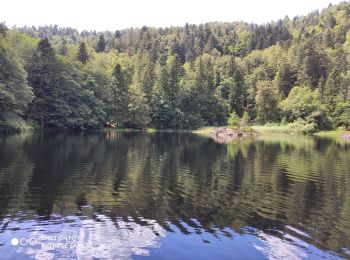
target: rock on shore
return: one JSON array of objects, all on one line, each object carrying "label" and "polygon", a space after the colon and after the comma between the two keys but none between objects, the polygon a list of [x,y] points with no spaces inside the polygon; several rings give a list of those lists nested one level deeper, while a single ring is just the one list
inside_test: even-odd
[{"label": "rock on shore", "polygon": [[235,139],[246,137],[251,137],[256,136],[259,134],[257,132],[252,129],[247,129],[249,130],[243,129],[233,129],[229,127],[221,127],[216,129],[209,135],[216,141],[222,143],[228,143]]},{"label": "rock on shore", "polygon": [[350,133],[346,133],[342,135],[342,138],[346,140],[350,141]]}]

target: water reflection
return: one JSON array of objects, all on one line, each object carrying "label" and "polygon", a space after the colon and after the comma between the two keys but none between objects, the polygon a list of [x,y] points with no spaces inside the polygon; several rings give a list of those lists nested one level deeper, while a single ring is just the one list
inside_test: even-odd
[{"label": "water reflection", "polygon": [[[32,257],[42,259],[69,257],[81,258],[139,258],[145,256],[157,259],[173,256],[177,259],[199,257],[210,259],[214,257],[229,258],[305,258],[309,256],[331,258],[342,257],[349,258],[350,240],[350,148],[349,144],[315,137],[271,136],[261,136],[255,139],[246,139],[227,144],[219,144],[210,139],[186,133],[162,133],[152,134],[109,132],[105,133],[51,133],[41,134],[25,134],[0,137],[0,247],[1,259],[26,258]],[[64,234],[68,232],[81,235],[92,244],[89,248],[79,246],[71,249],[49,248],[42,246],[12,246],[11,241],[12,237],[29,238],[34,236],[38,239],[43,235]]]},{"label": "water reflection", "polygon": [[[94,257],[100,259],[128,259],[132,256],[148,256],[150,247],[159,247],[158,237],[164,236],[165,230],[153,220],[143,220],[146,225],[141,225],[129,220],[125,222],[122,218],[112,219],[102,214],[95,214],[93,219],[73,216],[65,217],[54,215],[50,221],[45,220],[41,221],[17,219],[3,219],[6,224],[6,229],[12,232],[4,232],[2,238],[5,242],[2,251],[2,259],[6,258],[11,259],[24,258],[41,259],[64,259],[73,257],[79,259],[91,259]],[[11,241],[13,238],[17,238],[19,244],[15,246],[5,240]]]}]

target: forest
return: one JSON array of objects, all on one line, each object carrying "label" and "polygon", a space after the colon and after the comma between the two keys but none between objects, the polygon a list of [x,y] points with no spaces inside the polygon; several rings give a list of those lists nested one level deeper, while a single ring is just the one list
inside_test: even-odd
[{"label": "forest", "polygon": [[7,27],[5,22],[0,24],[0,130],[18,130],[30,128],[93,129],[112,124],[120,128],[195,129],[204,126],[270,124],[284,125],[300,133],[309,133],[325,129],[350,128],[350,2],[343,2],[337,5],[330,5],[322,11],[315,11],[307,15],[292,18],[286,17],[280,20],[260,25],[241,22],[213,22],[199,25],[187,24],[182,27],[158,28],[148,27],[124,29],[113,32],[80,31],[55,25],[35,27]]}]

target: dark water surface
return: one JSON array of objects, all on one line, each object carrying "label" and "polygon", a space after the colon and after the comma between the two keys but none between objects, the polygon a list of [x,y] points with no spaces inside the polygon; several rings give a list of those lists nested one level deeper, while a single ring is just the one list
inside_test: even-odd
[{"label": "dark water surface", "polygon": [[103,132],[99,133],[53,133],[0,136],[0,259],[233,259],[327,259],[350,258],[350,144],[313,137],[267,136],[237,141],[230,144],[218,144],[210,139],[187,133],[162,133],[152,134],[134,133]]}]

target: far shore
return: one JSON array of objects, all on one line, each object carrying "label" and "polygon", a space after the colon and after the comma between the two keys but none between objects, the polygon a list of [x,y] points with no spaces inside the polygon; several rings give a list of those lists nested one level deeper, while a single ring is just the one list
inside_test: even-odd
[{"label": "far shore", "polygon": [[[289,135],[299,135],[295,133],[289,133],[285,131],[284,132],[283,126],[281,127],[272,126],[274,127],[266,126],[251,126],[252,129],[257,132],[263,135],[278,135],[282,134]],[[308,135],[312,135],[321,137],[338,138],[344,139],[346,140],[350,140],[350,131],[342,130],[328,130],[326,131],[319,131]],[[206,126],[208,127],[203,127],[196,130],[190,131],[193,133],[205,136],[209,136],[214,132],[217,127],[211,126]],[[308,134],[298,134],[301,135],[306,135]]]},{"label": "far shore", "polygon": [[[334,130],[320,131],[310,134],[303,134],[289,133],[284,131],[283,127],[274,126],[272,127],[268,126],[264,126],[254,125],[249,128],[251,128],[258,133],[262,135],[282,135],[280,134],[287,135],[312,135],[321,137],[340,138],[350,140],[350,131],[342,130]],[[145,132],[149,133],[160,132],[183,132],[192,133],[200,135],[209,137],[215,130],[220,127],[216,126],[206,126],[198,129],[193,130],[177,129],[162,129],[148,128],[141,130],[142,129],[122,128],[103,128],[102,131],[107,131],[128,132]]]},{"label": "far shore", "polygon": [[[319,131],[314,133],[308,134],[289,133],[283,126],[268,126],[254,125],[249,127],[259,134],[262,135],[312,135],[322,137],[336,138],[350,141],[350,131],[342,130],[333,130]],[[78,130],[81,131],[95,131],[118,132],[144,132],[151,133],[160,132],[169,133],[173,132],[192,133],[208,137],[212,135],[219,126],[206,126],[194,130],[178,129],[162,129],[148,128],[144,129],[124,128],[106,128],[106,127],[99,129],[92,129]],[[18,130],[10,131],[6,129],[2,132],[0,128],[0,133],[12,133],[29,132],[34,131],[32,132],[40,131],[40,128],[27,128]],[[71,131],[68,129],[43,129],[50,131]],[[231,127],[229,126],[222,126],[225,127]]]}]

